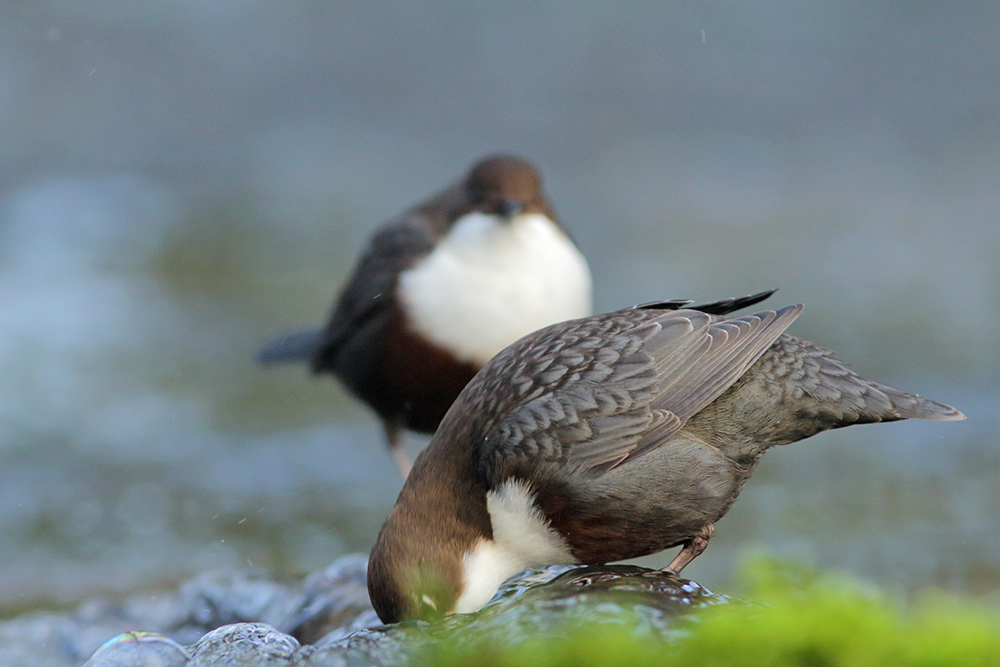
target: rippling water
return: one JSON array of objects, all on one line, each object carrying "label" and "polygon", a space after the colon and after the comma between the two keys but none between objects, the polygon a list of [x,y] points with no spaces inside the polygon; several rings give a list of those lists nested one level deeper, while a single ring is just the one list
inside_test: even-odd
[{"label": "rippling water", "polygon": [[310,379],[302,369],[261,370],[251,363],[258,343],[287,328],[319,322],[374,224],[459,175],[481,152],[519,150],[542,164],[557,208],[592,263],[602,310],[663,297],[708,300],[778,286],[775,303],[807,303],[792,332],[838,350],[863,375],[959,406],[969,421],[865,426],[829,433],[769,454],[706,552],[686,573],[715,590],[726,584],[740,550],[754,544],[805,555],[906,590],[932,583],[982,593],[1000,585],[1000,447],[997,442],[1000,354],[995,338],[1000,302],[997,153],[1000,95],[991,84],[1000,55],[979,8],[938,14],[930,7],[872,16],[859,10],[821,17],[774,2],[753,10],[724,2],[711,14],[665,9],[652,17],[634,7],[610,16],[596,5],[568,14],[544,8],[527,17],[442,8],[458,30],[424,16],[385,16],[374,9],[176,2],[142,10],[81,13],[57,1],[3,11],[9,47],[0,53],[0,71],[12,83],[0,97],[0,124],[6,137],[0,179],[0,557],[0,610],[69,603],[96,592],[162,586],[199,570],[250,563],[289,572],[318,568],[347,550],[367,550],[400,485],[374,418],[331,382]]}]

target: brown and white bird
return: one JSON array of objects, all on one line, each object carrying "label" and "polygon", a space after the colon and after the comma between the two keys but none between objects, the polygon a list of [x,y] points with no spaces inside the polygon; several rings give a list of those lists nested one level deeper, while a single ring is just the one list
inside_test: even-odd
[{"label": "brown and white bird", "polygon": [[561,563],[602,564],[646,555],[683,545],[667,569],[677,574],[705,549],[715,523],[727,513],[765,451],[834,428],[855,424],[906,419],[953,420],[965,418],[955,408],[861,378],[837,361],[832,351],[782,333],[801,313],[801,304],[727,320],[723,315],[767,297],[763,294],[686,309],[683,302],[664,302],[556,324],[522,338],[495,357],[461,393],[416,463],[377,539],[369,561],[368,586],[374,608],[385,623],[476,610],[486,603],[504,580],[527,567]]},{"label": "brown and white bird", "polygon": [[259,357],[262,362],[306,361],[314,373],[332,373],[355,395],[370,405],[383,422],[386,441],[405,478],[409,468],[401,437],[403,428],[432,434],[459,392],[494,355],[521,336],[553,323],[591,314],[591,277],[587,261],[561,227],[543,191],[541,176],[530,162],[512,155],[497,155],[478,161],[461,181],[385,223],[372,237],[324,328],[284,335],[265,347]]}]

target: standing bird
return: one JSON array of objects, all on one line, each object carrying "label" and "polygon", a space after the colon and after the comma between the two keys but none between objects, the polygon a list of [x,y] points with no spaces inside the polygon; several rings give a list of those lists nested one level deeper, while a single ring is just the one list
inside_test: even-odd
[{"label": "standing bird", "polygon": [[330,373],[338,377],[351,392],[371,406],[382,420],[387,443],[405,479],[410,466],[400,438],[403,428],[432,434],[460,391],[493,356],[516,339],[552,323],[587,316],[592,312],[591,277],[587,262],[561,227],[543,192],[540,173],[525,159],[501,154],[476,162],[464,179],[384,224],[372,237],[324,328],[286,335],[268,344],[259,355],[260,362],[308,361],[313,373]]},{"label": "standing bird", "polygon": [[663,302],[557,324],[528,335],[498,354],[461,393],[430,443],[419,457],[378,537],[369,561],[368,588],[374,608],[384,622],[476,611],[489,600],[504,580],[527,567],[560,563],[600,564],[647,555],[682,544],[682,549],[666,569],[677,574],[705,549],[715,523],[728,511],[765,451],[831,429],[855,424],[906,419],[957,420],[965,417],[952,407],[860,378],[835,359],[832,351],[782,333],[801,314],[801,304],[732,319],[720,316],[761,299],[762,295],[686,309],[683,302]]}]

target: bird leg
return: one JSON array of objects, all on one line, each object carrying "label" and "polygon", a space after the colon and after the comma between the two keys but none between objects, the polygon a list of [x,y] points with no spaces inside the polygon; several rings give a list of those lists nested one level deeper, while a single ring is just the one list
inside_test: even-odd
[{"label": "bird leg", "polygon": [[402,429],[400,425],[392,421],[383,421],[384,431],[387,445],[404,481],[408,476],[411,466],[408,456],[403,446],[402,437]]},{"label": "bird leg", "polygon": [[677,575],[692,561],[698,556],[705,551],[713,531],[713,524],[708,524],[701,529],[697,535],[684,543],[681,550],[663,571]]}]

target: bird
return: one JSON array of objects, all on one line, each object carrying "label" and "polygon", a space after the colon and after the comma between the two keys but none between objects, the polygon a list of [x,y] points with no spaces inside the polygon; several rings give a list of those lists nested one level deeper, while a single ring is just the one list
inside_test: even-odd
[{"label": "bird", "polygon": [[314,374],[327,373],[336,376],[348,390],[371,407],[382,421],[386,443],[405,480],[410,464],[401,442],[403,429],[432,434],[460,391],[495,354],[522,336],[553,323],[588,316],[592,311],[592,279],[587,260],[564,230],[544,193],[541,175],[532,163],[518,156],[497,153],[477,161],[460,181],[384,223],[372,236],[341,293],[325,327],[283,335],[265,346],[257,358],[263,363],[304,361]]},{"label": "bird", "polygon": [[489,601],[504,580],[529,567],[558,564],[600,565],[682,547],[664,571],[676,574],[706,549],[715,523],[728,512],[766,450],[791,443],[831,428],[903,419],[958,420],[965,416],[955,408],[862,378],[838,361],[833,351],[784,333],[802,311],[802,304],[731,318],[729,313],[762,300],[768,293],[692,307],[688,301],[663,301],[552,325],[520,339],[493,358],[459,395],[427,447],[420,454],[370,552],[367,584],[371,601],[381,620],[387,623],[476,611]]}]

